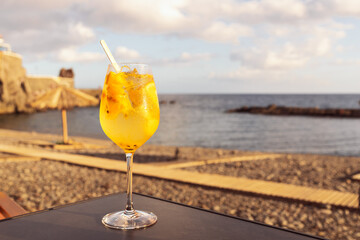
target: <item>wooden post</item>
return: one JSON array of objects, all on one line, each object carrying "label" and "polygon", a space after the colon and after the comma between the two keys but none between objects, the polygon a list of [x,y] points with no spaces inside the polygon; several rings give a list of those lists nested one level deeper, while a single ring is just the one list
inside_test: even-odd
[{"label": "wooden post", "polygon": [[67,121],[66,110],[64,109],[62,109],[62,117],[63,133],[63,141],[66,145],[68,142],[68,136]]}]

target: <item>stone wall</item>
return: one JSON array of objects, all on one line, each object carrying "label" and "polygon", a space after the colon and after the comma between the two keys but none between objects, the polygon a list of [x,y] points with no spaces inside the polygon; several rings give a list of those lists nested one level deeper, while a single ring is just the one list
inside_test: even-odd
[{"label": "stone wall", "polygon": [[26,76],[27,81],[29,84],[32,94],[35,96],[42,94],[52,88],[54,88],[60,84],[65,85],[69,87],[74,88],[74,83],[73,78],[56,77],[50,76],[33,76],[30,75]]}]

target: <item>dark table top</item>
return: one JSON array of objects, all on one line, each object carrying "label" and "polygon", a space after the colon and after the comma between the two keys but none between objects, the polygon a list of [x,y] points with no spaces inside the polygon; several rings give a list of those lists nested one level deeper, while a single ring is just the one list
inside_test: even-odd
[{"label": "dark table top", "polygon": [[34,239],[38,240],[49,239],[55,240],[59,239],[63,240],[78,239],[76,240],[109,239],[130,239],[134,240],[139,239],[216,239],[216,240],[223,239],[259,239],[294,240],[323,239],[270,226],[204,210],[155,198],[137,194],[134,194],[134,201],[135,209],[151,211],[155,213],[158,217],[158,222],[149,228],[137,230],[115,230],[104,227],[101,222],[102,217],[107,213],[122,210],[125,203],[126,194],[122,193],[93,199],[69,205],[54,208],[39,212],[29,214],[22,216],[0,221],[0,240]]}]

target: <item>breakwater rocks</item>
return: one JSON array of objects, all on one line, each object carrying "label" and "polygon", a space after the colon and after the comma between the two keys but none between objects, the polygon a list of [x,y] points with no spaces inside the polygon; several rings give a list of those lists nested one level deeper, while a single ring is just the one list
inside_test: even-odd
[{"label": "breakwater rocks", "polygon": [[360,118],[360,109],[347,109],[339,108],[323,109],[315,107],[307,108],[298,107],[294,107],[278,106],[273,104],[266,107],[255,107],[257,106],[252,107],[244,106],[240,108],[231,109],[224,111],[227,113],[245,113],[258,114],[271,115],[294,116],[305,116],[324,117],[328,117],[351,118]]}]

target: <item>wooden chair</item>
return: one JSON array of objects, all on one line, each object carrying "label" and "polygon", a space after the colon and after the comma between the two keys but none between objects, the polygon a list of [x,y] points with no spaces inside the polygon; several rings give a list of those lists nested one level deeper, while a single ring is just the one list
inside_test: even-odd
[{"label": "wooden chair", "polygon": [[20,215],[27,213],[27,211],[25,210],[12,199],[6,194],[4,192],[0,192],[0,220],[3,219]]}]

